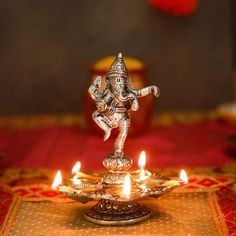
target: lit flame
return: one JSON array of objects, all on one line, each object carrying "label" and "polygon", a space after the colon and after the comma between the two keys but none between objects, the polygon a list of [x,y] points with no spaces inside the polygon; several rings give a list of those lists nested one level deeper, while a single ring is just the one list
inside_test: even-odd
[{"label": "lit flame", "polygon": [[180,173],[180,178],[184,183],[185,184],[189,183],[188,182],[188,177],[185,171],[185,170],[182,169]]},{"label": "lit flame", "polygon": [[141,181],[146,179],[148,177],[145,175],[145,171],[144,168],[146,164],[146,155],[145,151],[142,151],[140,154],[139,158],[138,165],[140,169],[139,174],[139,180],[141,180]]},{"label": "lit flame", "polygon": [[129,175],[126,175],[124,179],[123,188],[123,196],[127,198],[130,198],[131,188],[131,179]]},{"label": "lit flame", "polygon": [[140,154],[139,158],[138,165],[140,169],[144,169],[144,168],[146,164],[146,155],[145,151],[142,151]]},{"label": "lit flame", "polygon": [[74,166],[72,169],[72,174],[75,174],[79,172],[81,167],[81,164],[79,160]]},{"label": "lit flame", "polygon": [[76,184],[81,184],[81,180],[77,178],[79,177],[75,175],[73,178],[73,183]]},{"label": "lit flame", "polygon": [[56,174],[55,178],[52,185],[52,189],[56,190],[58,186],[62,184],[62,175],[60,170],[58,170]]}]

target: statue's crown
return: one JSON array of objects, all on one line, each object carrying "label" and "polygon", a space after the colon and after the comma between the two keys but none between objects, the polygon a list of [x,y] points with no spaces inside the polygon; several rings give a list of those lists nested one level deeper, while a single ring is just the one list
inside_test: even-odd
[{"label": "statue's crown", "polygon": [[107,77],[111,77],[120,76],[127,79],[129,77],[127,68],[123,60],[122,53],[118,53],[118,54],[115,60],[114,60],[107,73]]}]

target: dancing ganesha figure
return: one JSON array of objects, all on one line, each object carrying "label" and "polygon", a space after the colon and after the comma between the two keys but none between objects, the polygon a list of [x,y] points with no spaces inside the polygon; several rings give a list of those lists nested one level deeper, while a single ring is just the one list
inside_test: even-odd
[{"label": "dancing ganesha figure", "polygon": [[130,110],[137,111],[139,108],[138,98],[145,96],[152,93],[154,96],[159,97],[160,91],[158,87],[154,85],[139,89],[131,89],[131,80],[128,74],[128,72],[121,53],[119,53],[110,68],[106,75],[106,88],[101,92],[98,91],[101,86],[101,77],[99,76],[97,77],[89,88],[89,92],[92,98],[95,102],[97,109],[92,115],[93,119],[100,128],[104,130],[105,133],[104,138],[105,142],[110,136],[112,128],[119,128],[119,134],[115,142],[115,150],[114,152],[115,156],[123,156],[123,149],[126,137],[127,137],[130,124]]}]

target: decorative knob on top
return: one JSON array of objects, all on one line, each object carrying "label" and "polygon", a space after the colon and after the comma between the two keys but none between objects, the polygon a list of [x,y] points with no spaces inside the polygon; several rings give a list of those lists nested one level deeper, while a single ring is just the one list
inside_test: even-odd
[{"label": "decorative knob on top", "polygon": [[125,79],[129,78],[128,71],[126,66],[123,60],[122,53],[118,53],[117,57],[116,58],[111,65],[110,68],[107,73],[106,78],[108,80],[110,80],[115,77],[123,77],[121,78]]}]

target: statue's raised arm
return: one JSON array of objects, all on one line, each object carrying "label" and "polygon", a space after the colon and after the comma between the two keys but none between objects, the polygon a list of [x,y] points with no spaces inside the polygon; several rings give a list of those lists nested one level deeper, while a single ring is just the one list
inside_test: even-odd
[{"label": "statue's raised arm", "polygon": [[100,99],[101,94],[98,92],[100,91],[98,91],[101,86],[102,83],[101,76],[97,76],[93,82],[90,86],[88,90],[89,93],[94,101],[96,101],[99,97]]},{"label": "statue's raised arm", "polygon": [[138,89],[133,89],[130,87],[129,86],[129,90],[133,92],[138,98],[141,97],[148,96],[146,95],[152,94],[156,97],[159,97],[160,93],[160,89],[155,85],[150,85],[152,86],[148,86],[144,88]]}]

